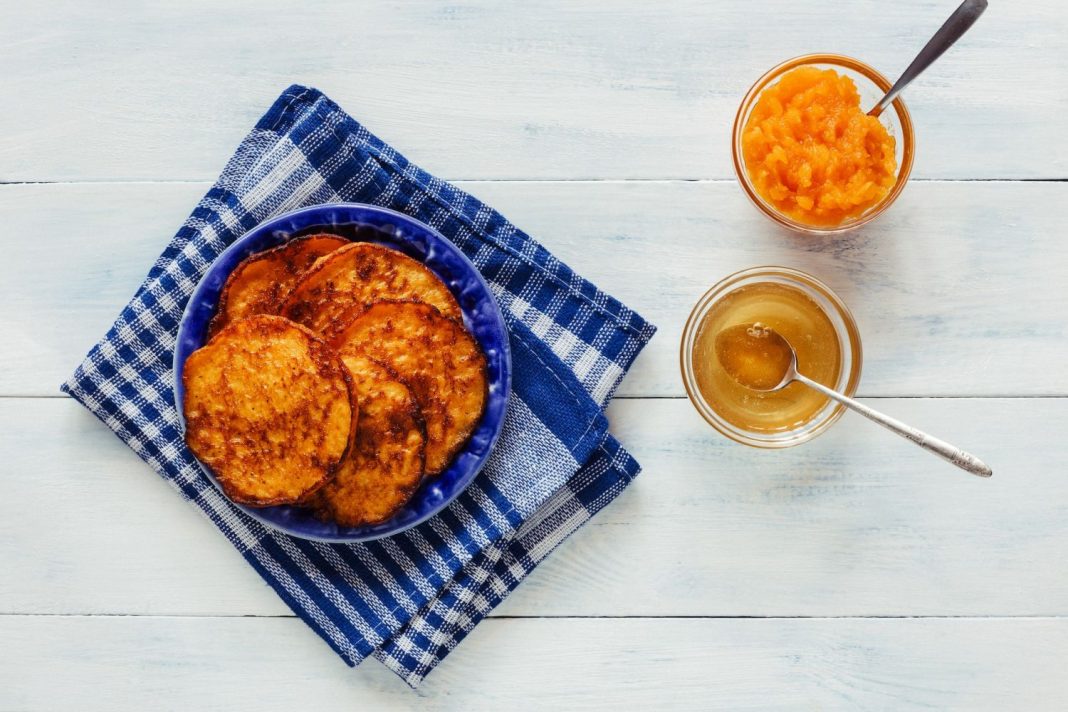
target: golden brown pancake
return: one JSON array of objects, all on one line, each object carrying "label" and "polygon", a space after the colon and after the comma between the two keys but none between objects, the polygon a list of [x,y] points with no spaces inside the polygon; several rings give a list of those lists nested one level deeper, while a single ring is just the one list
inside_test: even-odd
[{"label": "golden brown pancake", "polygon": [[445,316],[432,305],[411,301],[380,301],[366,308],[355,308],[347,325],[340,329],[331,343],[343,356],[352,353],[363,353],[387,365],[411,388],[426,423],[426,475],[430,476],[443,470],[468,439],[482,416],[487,396],[486,360],[478,344],[460,323]]},{"label": "golden brown pancake", "polygon": [[335,333],[344,314],[354,307],[360,307],[384,299],[423,301],[434,306],[447,316],[461,319],[459,305],[446,286],[427,267],[397,251],[370,243],[352,243],[320,259],[303,276],[285,301],[279,313],[328,337]]},{"label": "golden brown pancake", "polygon": [[287,296],[304,272],[323,256],[350,243],[347,239],[324,233],[294,239],[281,246],[250,256],[240,263],[229,276],[221,294],[216,313],[209,326],[209,339],[232,321],[257,314],[277,314],[283,299]]},{"label": "golden brown pancake", "polygon": [[349,372],[360,407],[360,415],[353,446],[339,467],[335,478],[316,492],[310,502],[321,518],[346,527],[377,524],[388,520],[409,500],[422,478],[424,469],[425,428],[417,404],[408,387],[387,367],[361,354],[347,354],[341,358]]},{"label": "golden brown pancake", "polygon": [[186,443],[199,460],[214,472],[229,499],[255,507],[296,502],[331,479],[350,446],[357,418],[357,406],[349,385],[349,376],[335,353],[313,332],[279,316],[258,315],[239,320],[222,330],[210,343],[188,356],[182,375],[185,391]]}]

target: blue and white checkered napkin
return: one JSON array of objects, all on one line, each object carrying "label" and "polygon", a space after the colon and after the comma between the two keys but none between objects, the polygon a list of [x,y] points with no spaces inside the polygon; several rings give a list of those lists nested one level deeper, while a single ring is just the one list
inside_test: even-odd
[{"label": "blue and white checkered napkin", "polygon": [[[637,464],[608,432],[603,407],[656,328],[562,264],[536,242],[477,199],[419,169],[373,135],[317,90],[293,85],[278,99],[240,146],[222,174],[160,256],[127,308],[62,388],[88,408],[216,524],[281,598],[351,666],[372,654],[414,687],[558,544],[616,497],[640,470]],[[404,212],[436,228],[464,251],[488,280],[508,323],[514,367],[513,396],[500,441],[486,468],[454,503],[433,519],[398,536],[361,545],[324,544],[292,538],[265,528],[232,506],[208,481],[183,443],[173,402],[171,361],[179,319],[194,287],[214,258],[241,234],[272,215],[307,205],[345,201],[370,203]]]}]

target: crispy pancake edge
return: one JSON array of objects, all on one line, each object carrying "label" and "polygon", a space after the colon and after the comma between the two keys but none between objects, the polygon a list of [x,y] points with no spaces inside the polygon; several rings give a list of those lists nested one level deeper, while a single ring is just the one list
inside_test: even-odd
[{"label": "crispy pancake edge", "polygon": [[[412,268],[416,268],[441,285],[448,296],[457,316],[462,314],[458,300],[442,279],[424,264],[400,251],[371,242],[353,242],[322,257],[313,264],[296,283],[286,299],[282,300],[277,313],[295,321],[292,314],[295,304],[293,298],[307,282],[313,279],[329,265],[329,260],[342,259],[345,254],[359,250],[376,251],[388,254],[390,259],[396,259]],[[365,306],[384,300],[374,299],[370,302],[356,303],[349,308]],[[323,334],[329,339],[339,331],[336,326]],[[393,301],[421,301],[417,299],[396,299]],[[455,318],[451,315],[442,314],[448,318]],[[338,323],[344,323],[344,319],[339,319]]]},{"label": "crispy pancake edge", "polygon": [[[222,289],[213,315],[208,326],[207,337],[209,341],[232,321],[227,314],[227,310],[232,287],[245,269],[258,262],[271,259],[278,254],[306,242],[316,239],[332,238],[337,240],[341,243],[335,249],[340,249],[352,243],[348,239],[329,233],[324,232],[295,238],[275,247],[248,255],[228,275]],[[289,295],[288,291],[285,295],[280,296],[272,306],[273,313],[277,314],[281,305]],[[316,262],[330,253],[329,252],[317,258]],[[299,284],[300,278],[293,285]]]}]

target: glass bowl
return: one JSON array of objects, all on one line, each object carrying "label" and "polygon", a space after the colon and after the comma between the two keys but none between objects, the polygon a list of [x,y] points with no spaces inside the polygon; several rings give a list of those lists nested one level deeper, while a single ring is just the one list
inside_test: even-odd
[{"label": "glass bowl", "polygon": [[862,365],[862,352],[859,331],[849,310],[838,296],[818,279],[799,271],[785,267],[765,266],[744,270],[725,278],[705,293],[693,308],[684,327],[680,351],[680,362],[683,380],[689,398],[699,413],[718,431],[732,440],[754,447],[773,449],[789,447],[809,441],[830,427],[844,413],[844,406],[831,401],[807,420],[790,429],[772,432],[754,431],[741,428],[722,417],[704,397],[698,387],[692,357],[700,325],[708,311],[721,299],[738,288],[753,284],[771,282],[798,288],[818,305],[830,320],[838,337],[842,361],[837,381],[830,386],[852,397],[859,384]]},{"label": "glass bowl", "polygon": [[884,212],[899,196],[908,180],[913,165],[915,140],[913,126],[908,110],[900,97],[893,101],[893,111],[885,110],[879,118],[895,141],[895,148],[898,170],[895,185],[882,200],[859,215],[834,226],[817,226],[800,222],[784,214],[761,197],[753,185],[745,167],[741,141],[743,130],[751,112],[764,88],[777,81],[784,73],[801,66],[813,66],[823,69],[830,68],[854,80],[860,95],[862,108],[874,106],[892,86],[891,82],[869,65],[849,57],[835,54],[810,54],[788,60],[770,70],[757,80],[743,99],[735,118],[732,135],[732,152],[736,175],[745,193],[761,212],[780,225],[802,233],[820,235],[843,233],[860,227]]}]

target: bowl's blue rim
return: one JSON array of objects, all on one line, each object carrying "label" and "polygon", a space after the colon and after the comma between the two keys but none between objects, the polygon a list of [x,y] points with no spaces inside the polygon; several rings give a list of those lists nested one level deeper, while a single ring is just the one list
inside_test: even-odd
[{"label": "bowl's blue rim", "polygon": [[349,528],[350,535],[336,537],[320,536],[287,528],[265,517],[255,508],[235,502],[228,497],[213,473],[194,454],[194,459],[213,485],[228,502],[268,528],[302,539],[332,543],[355,543],[371,541],[399,534],[421,524],[442,511],[467,489],[492,454],[500,437],[511,396],[511,378],[512,366],[509,334],[499,304],[484,277],[466,255],[450,240],[435,229],[419,220],[393,209],[363,203],[341,202],[307,206],[275,215],[250,228],[223,250],[206,269],[201,279],[191,293],[183,312],[178,327],[172,361],[174,399],[180,431],[184,439],[186,427],[183,408],[184,388],[177,363],[185,329],[197,297],[206,286],[206,278],[210,275],[215,264],[242,248],[243,244],[262,231],[269,230],[273,224],[300,215],[334,209],[357,209],[381,214],[425,231],[443,243],[468,269],[487,294],[501,335],[501,390],[504,406],[483,453],[458,483],[451,494],[429,509],[421,516],[395,529],[361,534],[362,527]]}]

